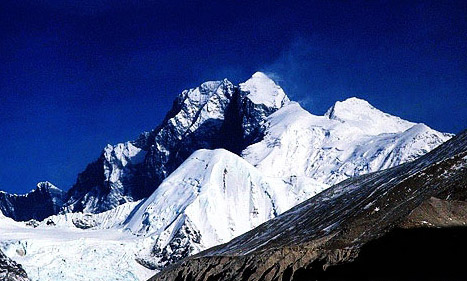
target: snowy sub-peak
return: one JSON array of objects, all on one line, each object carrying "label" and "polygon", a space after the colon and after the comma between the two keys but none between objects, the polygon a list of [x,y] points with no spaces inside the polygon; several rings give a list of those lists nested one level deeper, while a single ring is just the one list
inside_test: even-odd
[{"label": "snowy sub-peak", "polygon": [[[247,147],[242,153],[242,157],[255,166],[266,175],[274,177],[304,176],[327,185],[331,185],[350,177],[392,167],[412,160],[426,153],[450,138],[453,135],[441,133],[431,129],[425,125],[412,123],[379,111],[363,100],[354,98],[338,103],[323,116],[312,115],[301,107],[298,103],[292,102],[268,117],[265,126],[264,138],[260,141]],[[368,124],[368,120],[376,119],[372,124]],[[360,113],[352,113],[358,109]],[[347,103],[351,111],[347,110]]]},{"label": "snowy sub-peak", "polygon": [[240,114],[242,118],[242,127],[244,142],[248,144],[259,141],[263,136],[264,130],[263,126],[267,117],[289,103],[290,101],[282,88],[266,75],[260,72],[256,72],[251,78],[244,83],[241,83],[239,86],[242,97],[240,109]]},{"label": "snowy sub-peak", "polygon": [[64,212],[102,212],[113,208],[124,203],[138,200],[145,194],[139,180],[141,167],[147,152],[132,142],[127,142],[114,145],[108,144],[104,149],[100,157],[94,162],[88,165],[85,171],[79,174],[76,184],[68,191],[66,201],[63,207]]},{"label": "snowy sub-peak", "polygon": [[316,190],[312,188],[294,188],[291,184],[278,179],[265,177],[256,168],[240,157],[224,149],[208,150],[203,149],[195,152],[159,186],[157,190],[130,216],[128,223],[125,227],[133,233],[150,237],[150,241],[157,241],[148,247],[148,251],[141,256],[155,268],[159,268],[206,248],[226,242],[243,233],[274,217],[315,194]]},{"label": "snowy sub-peak", "polygon": [[342,101],[338,101],[325,114],[328,118],[342,122],[350,123],[355,127],[361,130],[366,134],[376,135],[384,133],[397,133],[402,132],[415,125],[415,123],[410,122],[383,112],[373,106],[365,100],[354,97]]},{"label": "snowy sub-peak", "polygon": [[45,182],[40,182],[35,186],[37,187],[30,192],[30,193],[36,191],[46,193],[50,193],[51,195],[55,195],[56,199],[63,197],[64,193],[61,189],[57,187],[48,181],[43,181]]}]

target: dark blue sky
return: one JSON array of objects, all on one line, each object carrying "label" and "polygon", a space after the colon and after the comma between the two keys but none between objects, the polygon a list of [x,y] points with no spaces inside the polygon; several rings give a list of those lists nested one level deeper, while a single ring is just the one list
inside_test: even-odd
[{"label": "dark blue sky", "polygon": [[0,5],[0,143],[0,189],[20,193],[33,189],[37,181],[48,180],[67,190],[88,163],[96,159],[104,145],[134,139],[143,131],[152,129],[160,122],[177,94],[185,88],[193,87],[206,80],[229,78],[235,83],[245,80],[258,69],[272,74],[292,98],[301,102],[312,113],[321,114],[336,101],[355,96],[363,98],[382,110],[412,121],[423,122],[438,130],[456,133],[467,127],[467,1],[230,1],[118,1],[102,0],[19,1],[1,0]]}]

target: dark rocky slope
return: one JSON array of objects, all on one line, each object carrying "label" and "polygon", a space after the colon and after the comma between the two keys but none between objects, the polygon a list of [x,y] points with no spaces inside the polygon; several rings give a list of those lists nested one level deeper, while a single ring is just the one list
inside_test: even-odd
[{"label": "dark rocky slope", "polygon": [[[465,280],[462,275],[455,253],[458,241],[460,249],[466,245],[458,236],[466,232],[463,228],[445,228],[465,225],[465,201],[467,195],[467,130],[418,160],[386,170],[347,180],[298,205],[282,215],[227,243],[203,252],[163,271],[150,280],[360,280]],[[404,274],[404,268],[411,267],[402,263],[412,261],[414,275]],[[417,274],[419,265],[425,266],[428,271]],[[379,263],[377,259],[383,257],[386,250],[393,250]],[[432,227],[445,227],[439,231]],[[442,268],[450,264],[455,268]],[[368,268],[376,264],[381,267]],[[432,264],[440,265],[437,270]],[[429,274],[433,269],[437,274]],[[450,263],[444,259],[455,260]],[[418,241],[414,245],[409,241]],[[439,243],[444,243],[446,250]],[[414,255],[407,256],[408,251]],[[392,275],[386,275],[390,270]],[[431,258],[431,262],[424,263]]]},{"label": "dark rocky slope", "polygon": [[42,182],[37,184],[37,187],[27,194],[21,195],[11,194],[3,192],[0,192],[0,211],[6,216],[18,221],[24,221],[32,219],[38,220],[42,220],[49,216],[56,214],[60,209],[62,207],[65,196],[65,192],[64,192],[48,182]]},{"label": "dark rocky slope", "polygon": [[3,281],[25,281],[29,280],[26,273],[22,267],[4,255],[4,253],[0,251],[0,280]]}]

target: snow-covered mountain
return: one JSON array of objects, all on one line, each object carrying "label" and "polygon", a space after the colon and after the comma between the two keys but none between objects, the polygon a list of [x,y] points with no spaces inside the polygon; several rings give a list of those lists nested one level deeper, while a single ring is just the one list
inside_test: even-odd
[{"label": "snow-covered mountain", "polygon": [[19,221],[23,221],[32,219],[41,220],[49,216],[57,213],[63,205],[63,201],[65,197],[65,192],[64,192],[49,182],[40,182],[35,189],[26,194],[22,195],[10,194],[0,191],[0,212],[7,216]]},{"label": "snow-covered mountain", "polygon": [[416,158],[448,139],[450,135],[439,133],[421,124],[415,124],[382,112],[371,106],[368,102],[355,98],[336,103],[324,116],[315,116],[307,112],[296,103],[291,102],[281,87],[263,73],[258,72],[245,82],[235,86],[229,80],[205,82],[196,88],[183,91],[176,99],[173,106],[162,123],[153,131],[142,134],[137,140],[106,147],[99,159],[88,166],[68,193],[64,210],[71,211],[101,212],[126,202],[138,200],[150,196],[163,180],[196,150],[223,148],[239,155],[268,175],[276,177],[307,177],[329,185],[351,176],[393,166]]},{"label": "snow-covered mountain", "polygon": [[[228,241],[277,216],[310,197],[347,178],[392,167],[416,159],[453,136],[430,129],[426,125],[412,123],[382,112],[361,99],[353,98],[334,104],[323,117],[311,114],[289,99],[281,87],[263,73],[256,73],[245,82],[235,85],[227,80],[206,82],[195,88],[183,91],[177,98],[162,123],[152,131],[141,134],[137,140],[105,147],[100,157],[79,174],[76,183],[66,194],[59,214],[57,208],[42,223],[30,222],[24,236],[14,239],[6,233],[1,238],[21,244],[36,245],[25,257],[16,257],[10,243],[2,245],[5,253],[25,263],[26,270],[36,271],[44,255],[52,255],[54,259],[78,262],[76,255],[85,254],[95,260],[103,259],[102,252],[117,266],[126,270],[111,275],[113,279],[138,280],[142,275],[131,273],[142,265],[148,268],[158,269],[202,250]],[[61,267],[41,264],[42,273],[59,278]],[[84,243],[73,244],[58,238],[54,231],[78,239],[83,238]],[[84,280],[77,270],[66,274],[67,280]],[[124,251],[132,254],[124,256],[132,261],[119,259]],[[73,251],[61,251],[62,247],[73,247]],[[99,271],[109,265],[98,263]],[[91,252],[99,245],[99,254]],[[16,229],[23,229],[24,225],[15,225]],[[40,279],[33,273],[32,280]],[[123,237],[119,245],[118,238]]]},{"label": "snow-covered mountain", "polygon": [[223,243],[276,216],[334,184],[351,177],[392,167],[415,159],[431,150],[452,136],[431,129],[425,125],[412,123],[382,112],[361,99],[353,98],[337,103],[323,116],[315,116],[302,109],[298,103],[289,101],[277,85],[264,75],[255,74],[252,79],[240,85],[241,90],[250,89],[255,104],[274,106],[280,108],[263,116],[261,122],[257,122],[261,137],[237,155],[225,150],[198,150],[173,172],[129,219],[127,228],[135,233],[157,238],[145,254],[145,260],[150,267],[159,268],[204,249]]},{"label": "snow-covered mountain", "polygon": [[170,175],[148,199],[131,214],[125,227],[135,234],[149,237],[156,242],[147,247],[147,251],[141,253],[141,258],[151,267],[159,269],[188,255],[229,240],[253,228],[285,211],[303,200],[316,194],[318,187],[325,188],[317,183],[296,187],[278,178],[266,177],[256,168],[240,157],[224,149],[210,150],[203,149],[195,152],[176,170]]},{"label": "snow-covered mountain", "polygon": [[262,73],[256,73],[246,82],[235,87],[229,80],[205,82],[196,88],[183,91],[175,100],[173,106],[162,123],[153,131],[144,133],[135,141],[106,147],[98,160],[92,163],[78,177],[77,183],[69,190],[65,210],[72,211],[102,212],[123,203],[148,197],[169,174],[173,171],[192,153],[199,149],[207,149],[224,148],[237,153],[253,142],[262,138],[262,128],[265,118],[288,102],[288,98],[280,87]]},{"label": "snow-covered mountain", "polygon": [[324,116],[315,116],[302,109],[299,104],[292,102],[266,119],[265,128],[265,136],[261,141],[251,145],[242,152],[242,157],[255,166],[266,175],[274,177],[306,177],[328,185],[332,185],[350,177],[392,167],[415,159],[431,150],[451,137],[451,135],[438,132],[422,124],[415,124],[382,112],[363,100],[355,98],[350,98],[342,102],[338,102],[328,110]]},{"label": "snow-covered mountain", "polygon": [[467,247],[465,240],[467,217],[465,210],[467,203],[467,130],[438,148],[414,161],[389,169],[345,180],[247,233],[225,244],[212,248],[167,269],[149,280],[299,280],[463,280],[465,275],[464,261],[460,257]]}]

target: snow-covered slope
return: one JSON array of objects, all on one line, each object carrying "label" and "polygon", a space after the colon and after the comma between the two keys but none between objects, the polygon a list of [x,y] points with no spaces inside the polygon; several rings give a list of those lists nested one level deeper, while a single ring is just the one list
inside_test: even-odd
[{"label": "snow-covered slope", "polygon": [[346,123],[352,127],[359,128],[363,133],[371,135],[376,135],[384,133],[395,133],[402,132],[415,125],[415,123],[410,122],[383,112],[374,107],[366,101],[358,98],[353,97],[347,99],[344,101],[338,101],[326,112],[325,116],[333,120],[337,120],[342,123]]},{"label": "snow-covered slope", "polygon": [[98,229],[108,229],[112,228],[119,229],[123,226],[131,213],[142,201],[141,199],[140,201],[130,202],[120,205],[110,210],[95,214],[91,213],[75,212],[74,213],[68,212],[64,212],[63,214],[55,215],[48,217],[42,221],[38,222],[32,221],[28,223],[38,226],[48,226],[52,225],[62,227],[89,229],[95,230]]},{"label": "snow-covered slope", "polygon": [[307,177],[324,184],[331,185],[350,177],[392,167],[414,159],[426,153],[450,138],[453,135],[440,133],[422,124],[415,124],[384,113],[372,107],[368,102],[353,97],[343,102],[338,102],[323,116],[315,116],[302,109],[299,104],[292,102],[280,110],[268,117],[265,126],[265,136],[262,141],[251,145],[242,152],[242,157],[252,164],[265,174],[272,177]]},{"label": "snow-covered slope", "polygon": [[296,189],[288,183],[278,179],[265,177],[257,169],[240,157],[223,149],[216,150],[198,150],[192,155],[160,185],[158,189],[132,214],[126,226],[132,233],[144,235],[155,239],[155,243],[148,248],[148,252],[141,254],[147,256],[146,261],[156,268],[161,268],[167,264],[178,260],[198,251],[227,241],[282,213],[300,202],[304,199],[316,194],[318,187],[325,187],[316,183],[312,185],[303,185]]}]

